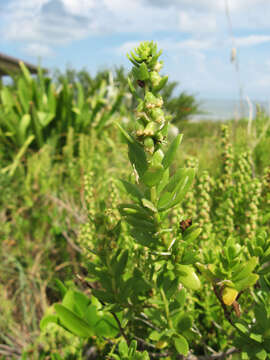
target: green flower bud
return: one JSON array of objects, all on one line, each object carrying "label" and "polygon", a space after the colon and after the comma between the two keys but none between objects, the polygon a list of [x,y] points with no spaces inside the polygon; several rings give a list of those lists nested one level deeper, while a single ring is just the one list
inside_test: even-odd
[{"label": "green flower bud", "polygon": [[145,105],[146,109],[151,109],[157,107],[162,107],[163,103],[163,101],[161,97],[155,97],[151,92],[147,92],[145,96]]},{"label": "green flower bud", "polygon": [[162,69],[163,65],[163,62],[157,62],[155,66],[154,67],[154,71],[158,72]]},{"label": "green flower bud", "polygon": [[154,142],[152,138],[150,137],[146,137],[144,140],[144,145],[146,149],[146,151],[147,151],[152,154],[154,151]]},{"label": "green flower bud", "polygon": [[159,130],[160,126],[158,123],[152,121],[152,122],[149,123],[144,130],[144,135],[147,136],[152,136]]},{"label": "green flower bud", "polygon": [[154,121],[160,124],[164,124],[165,122],[164,111],[163,113],[162,109],[158,108],[154,108],[149,111],[150,115]]},{"label": "green flower bud", "polygon": [[145,128],[143,121],[140,119],[138,119],[135,124],[135,129],[137,137],[138,136],[142,136],[144,132]]},{"label": "green flower bud", "polygon": [[161,80],[161,77],[157,71],[152,71],[150,74],[150,80],[153,87],[154,87],[158,86]]}]

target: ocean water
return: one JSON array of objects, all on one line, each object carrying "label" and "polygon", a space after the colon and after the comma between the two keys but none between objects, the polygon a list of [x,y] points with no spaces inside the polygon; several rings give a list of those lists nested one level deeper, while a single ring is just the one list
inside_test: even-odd
[{"label": "ocean water", "polygon": [[202,113],[194,115],[191,118],[192,121],[208,120],[219,121],[223,121],[231,119],[237,119],[245,117],[249,117],[251,111],[253,119],[256,115],[256,104],[258,104],[261,108],[265,110],[267,114],[270,114],[270,102],[262,101],[251,100],[251,110],[246,100],[240,102],[239,100],[221,99],[199,99],[200,105],[200,109]]}]

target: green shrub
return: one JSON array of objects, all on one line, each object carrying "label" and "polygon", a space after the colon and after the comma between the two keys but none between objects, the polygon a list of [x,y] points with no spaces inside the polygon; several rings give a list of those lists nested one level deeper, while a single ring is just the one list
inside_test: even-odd
[{"label": "green shrub", "polygon": [[[117,124],[128,146],[128,154],[133,172],[121,181],[118,189],[112,181],[109,200],[102,210],[100,201],[94,198],[94,171],[85,176],[85,185],[88,221],[81,228],[79,240],[84,256],[84,265],[87,276],[79,278],[89,289],[90,295],[58,283],[63,295],[63,303],[54,305],[55,315],[43,318],[41,327],[50,322],[55,322],[81,338],[96,339],[96,345],[103,357],[118,359],[147,359],[158,356],[176,360],[180,355],[198,357],[204,354],[220,359],[235,354],[236,358],[249,359],[266,359],[270,356],[269,329],[270,322],[269,305],[270,240],[268,233],[268,183],[268,172],[263,180],[254,176],[250,153],[235,158],[227,127],[222,128],[222,154],[219,179],[214,182],[206,173],[198,174],[198,183],[194,189],[196,196],[188,196],[195,174],[196,164],[189,168],[172,167],[182,136],[178,135],[171,144],[166,144],[167,129],[170,118],[163,113],[163,100],[159,93],[168,79],[159,75],[162,64],[158,59],[161,54],[153,42],[144,42],[128,56],[133,65],[129,86],[137,101],[134,130],[131,134]],[[184,205],[180,210],[179,205],[187,197],[195,206]],[[194,212],[194,220],[186,217]],[[97,212],[95,202],[100,204]],[[124,203],[120,202],[120,198],[126,199]],[[260,201],[261,193],[265,197]]]}]

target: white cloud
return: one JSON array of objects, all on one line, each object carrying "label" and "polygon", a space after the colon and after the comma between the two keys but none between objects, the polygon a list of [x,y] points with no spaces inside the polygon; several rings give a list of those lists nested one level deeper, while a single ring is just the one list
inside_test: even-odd
[{"label": "white cloud", "polygon": [[180,41],[173,41],[169,40],[160,42],[160,46],[164,49],[171,51],[181,50],[196,51],[200,51],[207,50],[211,49],[214,45],[214,41],[209,38],[201,39],[197,39],[191,38],[186,40]]},{"label": "white cloud", "polygon": [[239,47],[243,46],[247,47],[248,46],[253,46],[261,44],[268,42],[270,42],[270,35],[248,35],[250,36],[239,37],[235,38],[236,43]]},{"label": "white cloud", "polygon": [[[57,47],[66,45],[74,41],[93,36],[124,33],[129,34],[144,34],[144,38],[155,38],[156,32],[162,32],[166,34],[170,31],[181,35],[185,33],[190,34],[194,37],[177,46],[193,49],[204,49],[210,45],[203,39],[211,34],[217,38],[228,31],[226,21],[224,0],[124,0],[96,0],[10,0],[5,4],[4,27],[2,24],[0,35],[4,40],[23,44],[23,49],[35,49],[39,43],[43,56],[53,51],[57,53]],[[270,17],[270,0],[228,0],[232,13],[233,29],[245,28],[249,25],[257,28],[261,26],[269,26],[267,13],[268,9]],[[261,39],[238,40],[242,46],[254,45],[256,41],[268,41]],[[198,39],[203,42],[198,44]],[[262,9],[263,4],[263,11],[257,11]],[[6,27],[10,30],[5,31]]]},{"label": "white cloud", "polygon": [[193,12],[189,13],[184,11],[180,11],[178,15],[179,23],[179,31],[197,34],[211,32],[215,31],[217,27],[216,18],[214,14],[212,13],[207,14],[203,13],[198,13],[200,14]]},{"label": "white cloud", "polygon": [[94,0],[83,0],[77,1],[79,0],[62,0],[63,3],[67,11],[73,14],[87,16],[85,15],[89,15],[92,9],[93,10],[94,9],[96,5],[96,1]]},{"label": "white cloud", "polygon": [[[193,38],[181,41],[173,41],[169,39],[165,40],[158,41],[158,47],[163,49],[163,53],[167,51],[171,53],[184,50],[193,52],[193,55],[196,51],[199,55],[204,57],[201,52],[202,51],[211,49],[214,45],[214,41],[210,39],[198,40],[200,39],[191,39]],[[131,41],[123,43],[123,44],[115,49],[117,54],[121,54],[129,52],[133,49],[138,46],[141,40],[136,41]]]},{"label": "white cloud", "polygon": [[[115,62],[126,57],[123,55],[140,43],[134,39],[144,40],[149,39],[158,40],[158,46],[164,50],[165,67],[164,71],[170,73],[172,79],[179,80],[185,89],[194,91],[228,93],[232,92],[237,87],[234,77],[234,69],[229,60],[230,42],[224,0],[81,0],[7,0],[1,4],[0,23],[0,41],[8,43],[14,43],[29,55],[46,57],[60,53],[62,47],[79,40],[92,37],[96,41],[97,47],[93,56],[97,64],[103,61],[96,52],[113,54],[108,61]],[[233,31],[235,35],[236,45],[243,50],[239,53],[241,75],[249,94],[255,89],[260,92],[260,87],[265,91],[269,88],[269,79],[264,75],[269,73],[270,63],[270,54],[267,48],[270,37],[269,33],[270,25],[270,0],[227,0],[229,5]],[[119,43],[120,39],[126,39],[121,46],[113,45],[109,49],[107,39],[114,34],[112,44]],[[251,51],[255,45],[265,44],[263,54],[259,51]],[[103,48],[103,39],[102,35],[106,35],[106,49]],[[245,57],[241,57],[241,53],[245,53]],[[89,54],[93,49],[86,50]],[[247,65],[252,60],[254,64]],[[260,73],[255,71],[259,67]]]},{"label": "white cloud", "polygon": [[116,53],[120,55],[127,53],[128,53],[140,44],[141,41],[139,40],[137,41],[131,41],[123,43],[122,45],[116,48],[115,49]]},{"label": "white cloud", "polygon": [[54,55],[54,54],[51,48],[45,45],[44,45],[37,43],[31,43],[27,45],[26,46],[23,50],[26,53],[31,56],[42,57],[48,57]]},{"label": "white cloud", "polygon": [[145,0],[145,4],[146,3],[152,6],[156,6],[165,7],[172,6],[179,9],[184,9],[200,11],[203,10],[203,11],[211,9],[212,10],[217,10],[224,9],[224,0],[171,0],[169,3],[168,0]]},{"label": "white cloud", "polygon": [[[225,0],[170,0],[170,2],[167,0],[144,0],[145,3],[152,6],[165,7],[172,6],[181,10],[186,9],[190,11],[219,11],[224,12],[225,8]],[[226,0],[229,7],[230,11],[234,12],[235,11],[239,11],[244,10],[248,8],[252,8],[263,5],[269,5],[269,0]]]},{"label": "white cloud", "polygon": [[2,36],[7,41],[19,42],[23,44],[22,48],[28,53],[35,53],[39,48],[41,56],[51,55],[53,48],[64,45],[70,42],[83,38],[92,30],[94,31],[95,24],[90,17],[74,14],[67,10],[64,3],[60,0],[33,0],[35,1],[26,0],[22,3],[15,0],[7,8],[7,14],[5,18],[9,31],[5,31]]}]

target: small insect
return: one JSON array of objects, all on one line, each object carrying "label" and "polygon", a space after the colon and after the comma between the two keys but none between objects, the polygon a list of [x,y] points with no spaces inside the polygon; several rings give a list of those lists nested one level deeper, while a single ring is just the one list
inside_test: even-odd
[{"label": "small insect", "polygon": [[146,87],[145,86],[145,82],[141,80],[137,80],[137,84],[142,88]]},{"label": "small insect", "polygon": [[180,228],[182,232],[182,233],[192,225],[192,219],[190,218],[191,219],[182,220],[180,223]]}]

